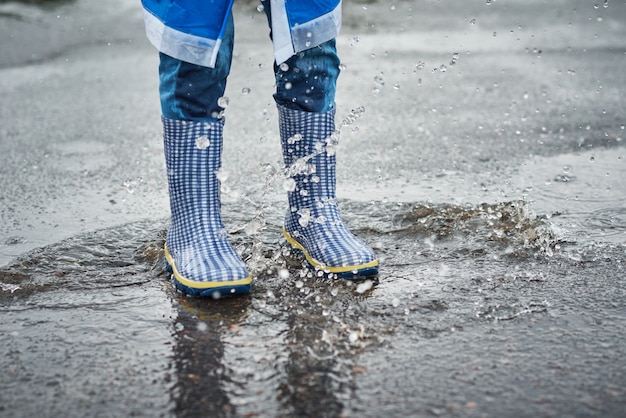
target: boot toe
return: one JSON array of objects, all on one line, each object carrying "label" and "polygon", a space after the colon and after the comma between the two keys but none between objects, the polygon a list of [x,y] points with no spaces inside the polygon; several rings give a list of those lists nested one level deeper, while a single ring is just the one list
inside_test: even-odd
[{"label": "boot toe", "polygon": [[166,262],[172,274],[175,286],[184,293],[195,296],[206,296],[219,297],[229,295],[247,293],[251,290],[252,279],[243,262],[232,248],[232,252],[209,254],[205,251],[189,248],[181,250],[169,250],[167,244],[164,250]]}]

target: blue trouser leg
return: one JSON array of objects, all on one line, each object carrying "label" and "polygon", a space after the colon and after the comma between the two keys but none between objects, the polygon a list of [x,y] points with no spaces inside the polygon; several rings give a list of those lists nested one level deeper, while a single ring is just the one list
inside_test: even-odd
[{"label": "blue trouser leg", "polygon": [[224,109],[218,105],[218,99],[224,95],[231,65],[234,40],[234,22],[231,14],[218,54],[215,68],[210,68],[185,62],[160,53],[159,75],[160,79],[160,97],[163,116],[172,120],[211,121],[215,121],[221,117],[221,113]]},{"label": "blue trouser leg", "polygon": [[[234,40],[234,23],[231,15],[220,47],[215,68],[209,68],[185,62],[160,53],[159,73],[160,77],[160,97],[163,116],[169,119],[178,120],[213,121],[219,118],[223,109],[218,104],[218,99],[224,95],[231,65]],[[310,112],[325,112],[334,109],[335,94],[340,62],[336,49],[335,40],[331,40],[320,45],[299,53],[279,65],[275,64],[276,90],[274,97],[277,104],[292,109]],[[271,14],[269,0],[264,0],[263,4],[271,28]]]},{"label": "blue trouser leg", "polygon": [[[278,105],[291,109],[309,112],[326,112],[334,109],[336,86],[339,70],[340,61],[337,53],[335,39],[301,52],[293,56],[284,63],[277,65],[275,62],[276,88],[274,99]],[[271,13],[270,0],[262,0],[269,24],[271,29]]]}]

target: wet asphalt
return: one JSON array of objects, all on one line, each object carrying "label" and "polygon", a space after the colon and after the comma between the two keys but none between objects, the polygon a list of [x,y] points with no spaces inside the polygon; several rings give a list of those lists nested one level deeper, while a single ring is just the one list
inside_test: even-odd
[{"label": "wet asphalt", "polygon": [[78,416],[370,417],[391,416],[623,416],[626,409],[626,320],[624,270],[626,259],[625,161],[626,3],[615,1],[448,1],[346,2],[343,32],[337,43],[343,62],[337,101],[341,135],[338,193],[347,224],[380,253],[380,282],[355,285],[310,277],[279,238],[285,199],[281,182],[271,52],[264,15],[249,1],[236,6],[236,52],[229,84],[224,165],[229,174],[223,185],[224,215],[235,244],[256,276],[253,296],[215,301],[189,299],[175,292],[161,266],[161,248],[169,212],[160,132],[156,54],[143,35],[140,5],[117,0],[104,6],[80,1],[0,3],[0,88],[2,95],[0,138],[0,416]]}]

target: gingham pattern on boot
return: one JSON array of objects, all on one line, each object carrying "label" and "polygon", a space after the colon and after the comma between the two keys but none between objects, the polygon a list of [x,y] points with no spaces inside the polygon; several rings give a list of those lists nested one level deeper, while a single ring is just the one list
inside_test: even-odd
[{"label": "gingham pattern on boot", "polygon": [[227,233],[222,222],[220,212],[221,206],[217,173],[221,166],[223,120],[211,123],[206,122],[182,121],[163,118],[164,144],[171,209],[171,224],[167,234],[165,253],[166,259],[173,271],[175,284],[181,290],[193,295],[208,296],[237,293],[249,292],[251,280],[245,265],[228,240]]},{"label": "gingham pattern on boot", "polygon": [[285,217],[284,233],[287,240],[294,247],[302,251],[311,266],[340,277],[351,278],[378,274],[378,261],[372,249],[350,232],[341,220],[335,192],[336,186],[336,159],[334,150],[338,136],[334,128],[334,110],[323,113],[313,113],[290,109],[279,105],[279,123],[283,154],[287,175],[295,181],[295,189],[288,192],[289,208]]}]

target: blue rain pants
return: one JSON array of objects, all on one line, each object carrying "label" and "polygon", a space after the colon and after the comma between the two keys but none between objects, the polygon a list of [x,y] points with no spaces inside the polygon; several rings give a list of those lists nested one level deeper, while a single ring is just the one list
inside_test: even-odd
[{"label": "blue rain pants", "polygon": [[[231,66],[234,41],[234,21],[231,13],[218,54],[215,67],[211,68],[182,61],[160,52],[159,74],[160,78],[160,98],[163,116],[169,119],[213,122],[219,118],[224,109],[218,103],[218,99],[224,96],[227,80]],[[339,73],[339,60],[334,39],[296,54],[280,65],[274,65],[276,84],[275,100],[278,104],[291,109],[309,112],[325,112],[334,109],[336,84]],[[271,28],[270,0],[263,0],[264,10]]]}]

